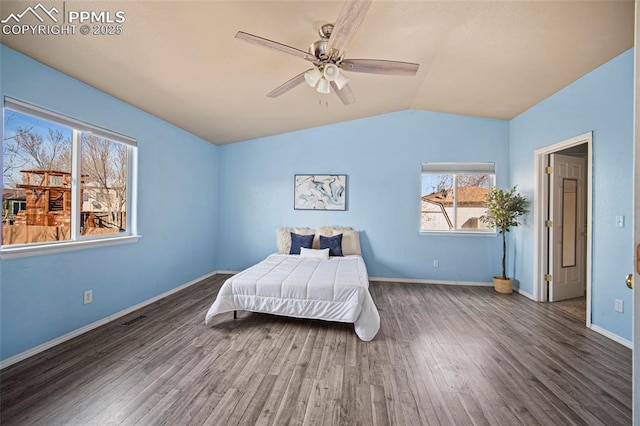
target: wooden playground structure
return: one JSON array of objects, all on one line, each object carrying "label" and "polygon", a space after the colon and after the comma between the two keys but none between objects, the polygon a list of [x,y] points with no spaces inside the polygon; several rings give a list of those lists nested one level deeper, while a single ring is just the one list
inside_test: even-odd
[{"label": "wooden playground structure", "polygon": [[[23,175],[23,183],[15,185],[17,189],[24,190],[26,205],[26,209],[11,215],[3,207],[2,240],[2,245],[21,244],[54,241],[70,240],[71,218],[72,214],[71,203],[71,173],[52,170],[20,170]],[[120,231],[119,227],[109,224],[93,211],[81,211],[81,235],[95,234],[116,233]],[[84,191],[84,181],[85,175],[81,175],[80,198],[82,204]],[[121,222],[124,226],[124,212],[118,212]]]},{"label": "wooden playground structure", "polygon": [[[24,189],[26,194],[26,210],[18,214],[14,220],[14,225],[26,224],[32,226],[70,226],[71,218],[71,173],[49,170],[20,170],[24,175],[24,183],[15,186]],[[81,198],[83,190],[81,185]]]}]

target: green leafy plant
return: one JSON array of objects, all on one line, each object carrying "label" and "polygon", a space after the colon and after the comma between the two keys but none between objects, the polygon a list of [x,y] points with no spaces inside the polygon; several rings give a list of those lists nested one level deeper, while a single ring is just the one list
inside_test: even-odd
[{"label": "green leafy plant", "polygon": [[487,196],[485,203],[487,209],[485,214],[480,217],[480,220],[492,227],[496,227],[502,236],[503,255],[502,258],[502,274],[501,279],[506,280],[506,234],[511,228],[519,225],[519,218],[528,212],[526,208],[527,204],[526,198],[517,192],[517,186],[507,190],[503,190],[492,187]]}]

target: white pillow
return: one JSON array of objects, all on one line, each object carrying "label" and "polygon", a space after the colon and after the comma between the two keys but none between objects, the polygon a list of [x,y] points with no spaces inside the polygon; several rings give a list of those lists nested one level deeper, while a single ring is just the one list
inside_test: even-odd
[{"label": "white pillow", "polygon": [[301,248],[300,251],[300,257],[306,258],[325,259],[329,259],[329,248],[323,249],[313,249]]},{"label": "white pillow", "polygon": [[309,228],[277,228],[277,248],[279,254],[289,254],[291,246],[291,232],[301,235],[307,235],[314,234],[316,230]]},{"label": "white pillow", "polygon": [[361,255],[361,248],[359,238],[359,231],[355,230],[348,230],[341,232],[343,233],[342,242],[342,247],[343,255]]}]

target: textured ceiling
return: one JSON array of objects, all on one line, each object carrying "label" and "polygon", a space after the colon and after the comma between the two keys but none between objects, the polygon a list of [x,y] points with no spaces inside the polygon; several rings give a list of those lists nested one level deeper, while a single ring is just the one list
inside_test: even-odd
[{"label": "textured ceiling", "polygon": [[[420,63],[420,69],[415,77],[347,73],[357,102],[345,107],[334,94],[322,95],[304,84],[273,100],[265,94],[310,66],[305,60],[233,39],[236,32],[241,30],[304,50],[318,38],[317,29],[321,24],[335,21],[344,2],[322,1],[83,1],[41,1],[44,6],[70,11],[124,11],[123,34],[107,36],[74,34],[69,36],[1,35],[1,43],[218,145],[411,108],[508,120],[633,46],[634,2],[626,1],[374,1],[364,21],[347,50],[346,58],[386,59]],[[35,1],[0,1],[1,19],[37,3]],[[25,15],[21,24],[35,18]]]}]

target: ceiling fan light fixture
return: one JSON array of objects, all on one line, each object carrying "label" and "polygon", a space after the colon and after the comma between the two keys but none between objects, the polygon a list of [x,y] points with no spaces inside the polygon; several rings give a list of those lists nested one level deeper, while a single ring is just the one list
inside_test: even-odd
[{"label": "ceiling fan light fixture", "polygon": [[324,66],[323,74],[325,79],[329,81],[333,81],[337,79],[338,78],[340,74],[339,69],[336,64],[328,64]]},{"label": "ceiling fan light fixture", "polygon": [[316,68],[307,71],[304,75],[305,80],[310,87],[315,87],[318,82],[322,77],[322,73]]},{"label": "ceiling fan light fixture", "polygon": [[320,78],[317,89],[317,92],[324,94],[329,94],[330,92],[330,84],[328,80],[324,78]]},{"label": "ceiling fan light fixture", "polygon": [[336,79],[334,81],[335,85],[337,86],[338,90],[342,90],[349,82],[349,78],[345,77],[341,72]]}]

